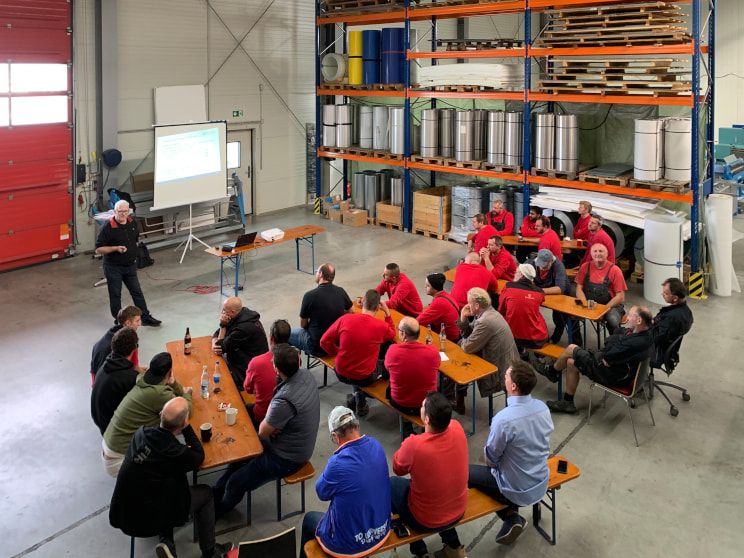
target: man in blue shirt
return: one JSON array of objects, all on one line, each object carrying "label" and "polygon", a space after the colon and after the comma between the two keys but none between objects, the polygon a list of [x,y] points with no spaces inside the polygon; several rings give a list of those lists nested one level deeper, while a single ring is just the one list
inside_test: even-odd
[{"label": "man in blue shirt", "polygon": [[522,361],[514,361],[505,372],[505,387],[508,397],[508,405],[493,418],[489,435],[484,451],[487,466],[470,464],[468,486],[478,489],[508,506],[497,514],[503,521],[503,526],[495,538],[498,544],[512,544],[519,536],[527,525],[527,520],[518,514],[519,506],[530,506],[540,501],[546,493],[549,477],[547,461],[549,454],[549,438],[554,429],[550,413],[545,403],[529,396],[537,381],[535,373],[530,365]]},{"label": "man in blue shirt", "polygon": [[352,557],[370,554],[385,542],[390,531],[391,493],[387,461],[382,447],[376,439],[361,435],[358,420],[349,408],[338,406],[329,413],[328,423],[331,439],[337,448],[329,460],[326,468],[316,483],[316,491],[320,500],[331,502],[327,513],[308,512],[303,519],[300,558],[306,558],[304,547],[307,542],[316,539],[325,552],[336,557]]}]

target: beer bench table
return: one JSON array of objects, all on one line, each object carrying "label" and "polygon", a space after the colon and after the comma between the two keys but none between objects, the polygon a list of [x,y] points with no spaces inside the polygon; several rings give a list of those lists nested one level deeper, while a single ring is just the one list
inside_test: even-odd
[{"label": "beer bench table", "polygon": [[[224,296],[223,287],[225,275],[224,266],[226,261],[232,262],[235,269],[234,295],[238,296],[239,286],[239,272],[243,254],[248,252],[294,240],[296,245],[296,270],[313,275],[315,271],[314,246],[314,236],[325,231],[324,227],[314,225],[305,225],[284,230],[284,238],[269,242],[257,235],[253,244],[228,252],[224,252],[218,247],[210,247],[204,251],[220,258],[220,293]],[[311,262],[312,268],[309,272],[300,268],[300,243],[307,244],[311,250]]]},{"label": "beer bench table", "polygon": [[[556,525],[556,491],[560,489],[562,485],[579,477],[581,473],[578,467],[560,455],[556,455],[548,459],[550,475],[546,497],[532,507],[533,524],[538,532],[554,546],[557,540]],[[484,516],[504,509],[506,505],[471,487],[468,491],[468,504],[464,515],[457,525],[459,526]],[[391,531],[384,544],[371,554],[380,554],[425,538],[433,535],[437,532],[418,533],[409,526],[410,536],[401,538]],[[304,549],[308,558],[329,558],[328,554],[324,552],[316,539],[306,543]],[[551,512],[551,533],[549,534],[542,528],[541,523],[543,506]],[[567,460],[567,472],[563,474],[557,472],[558,460]]]}]

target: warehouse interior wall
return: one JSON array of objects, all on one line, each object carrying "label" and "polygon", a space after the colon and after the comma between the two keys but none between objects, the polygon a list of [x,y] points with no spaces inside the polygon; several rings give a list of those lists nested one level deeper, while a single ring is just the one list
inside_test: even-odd
[{"label": "warehouse interior wall", "polygon": [[717,140],[719,127],[730,127],[734,124],[744,124],[744,59],[741,48],[742,34],[744,27],[744,3],[739,0],[718,0],[716,4],[717,8],[716,29],[716,72],[715,119],[715,134]]},{"label": "warehouse interior wall", "polygon": [[[211,120],[227,120],[229,129],[253,129],[255,141],[254,164],[255,212],[261,214],[306,203],[305,150],[305,123],[314,122],[314,2],[286,0],[161,0],[154,2],[143,0],[101,0],[105,7],[115,7],[116,29],[116,98],[103,100],[116,111],[109,119],[117,121],[116,145],[103,145],[104,149],[114,147],[123,153],[123,161],[116,173],[112,173],[106,188],[123,184],[131,173],[151,172],[153,168],[153,89],[160,86],[204,84],[206,88],[208,116]],[[95,0],[77,0],[74,4],[76,142],[78,155],[87,164],[96,144]],[[86,250],[93,246],[95,232],[85,203],[77,208],[78,250]]]}]

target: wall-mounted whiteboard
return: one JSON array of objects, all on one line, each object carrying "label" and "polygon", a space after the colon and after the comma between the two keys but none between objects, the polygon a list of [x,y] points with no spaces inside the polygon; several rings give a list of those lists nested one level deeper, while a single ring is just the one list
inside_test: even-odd
[{"label": "wall-mounted whiteboard", "polygon": [[205,89],[203,85],[187,85],[183,86],[171,86],[154,88],[155,125],[166,125],[204,122],[208,120],[206,105]]},{"label": "wall-mounted whiteboard", "polygon": [[154,210],[181,206],[220,199],[227,197],[226,122],[222,121],[193,124],[186,124],[155,127],[154,203]]}]

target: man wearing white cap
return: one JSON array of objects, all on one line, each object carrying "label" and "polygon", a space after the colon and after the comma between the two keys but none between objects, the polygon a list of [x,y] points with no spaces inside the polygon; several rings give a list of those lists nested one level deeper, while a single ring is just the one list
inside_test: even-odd
[{"label": "man wearing white cap", "polygon": [[315,539],[326,553],[336,557],[366,556],[382,545],[388,537],[390,528],[391,496],[387,462],[383,448],[377,440],[369,436],[361,435],[358,420],[351,409],[337,405],[329,414],[328,425],[331,440],[338,447],[329,459],[326,468],[316,483],[316,492],[321,501],[330,501],[329,510],[324,514],[320,512],[308,512],[303,519],[300,558],[306,558],[305,543]]},{"label": "man wearing white cap", "polygon": [[547,325],[539,309],[545,298],[542,289],[534,284],[536,274],[535,269],[531,264],[525,263],[518,266],[514,281],[507,283],[504,289],[500,294],[498,311],[504,316],[513,334],[515,342],[520,349],[540,348],[547,342],[548,336]]}]

